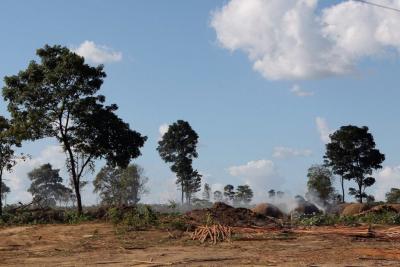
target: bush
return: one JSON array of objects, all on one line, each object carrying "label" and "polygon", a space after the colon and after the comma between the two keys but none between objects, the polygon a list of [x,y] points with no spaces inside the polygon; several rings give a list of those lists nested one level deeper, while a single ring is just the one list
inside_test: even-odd
[{"label": "bush", "polygon": [[152,226],[158,225],[158,215],[152,210],[150,206],[146,205],[139,205],[132,208],[119,208],[115,207],[108,210],[107,215],[108,218],[113,224],[125,226],[130,230],[143,230],[148,228]]},{"label": "bush", "polygon": [[344,216],[323,214],[310,217],[301,217],[295,222],[299,225],[306,226],[318,226],[341,225],[354,226],[360,224],[360,223],[377,224],[396,225],[400,225],[400,214],[392,211],[384,211],[379,213],[373,212],[368,212],[361,215],[354,216],[352,215]]}]

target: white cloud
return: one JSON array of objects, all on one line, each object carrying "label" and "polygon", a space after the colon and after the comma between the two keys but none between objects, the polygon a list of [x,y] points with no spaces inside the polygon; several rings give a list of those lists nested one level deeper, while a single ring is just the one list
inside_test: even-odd
[{"label": "white cloud", "polygon": [[400,188],[400,165],[392,167],[388,166],[385,167],[381,170],[377,172],[375,176],[376,180],[376,182],[371,189],[372,194],[375,196],[376,200],[385,200],[385,194],[390,191],[391,188]]},{"label": "white cloud", "polygon": [[313,96],[314,94],[314,92],[306,91],[302,89],[299,85],[295,84],[290,90],[290,92],[297,96],[302,97]]},{"label": "white cloud", "polygon": [[319,117],[316,118],[316,123],[317,129],[319,133],[321,141],[325,144],[329,143],[330,141],[330,137],[328,136],[334,132],[330,129],[329,128],[325,118]]},{"label": "white cloud", "polygon": [[163,124],[159,126],[159,140],[161,140],[164,135],[168,130],[169,129],[169,125],[167,124]]},{"label": "white cloud", "polygon": [[74,49],[74,52],[83,57],[87,60],[96,64],[99,64],[113,62],[117,62],[122,60],[122,54],[123,53],[114,51],[110,48],[106,46],[102,45],[98,45],[91,41],[85,40],[78,48]]},{"label": "white cloud", "polygon": [[274,158],[283,159],[294,157],[308,157],[312,155],[312,151],[308,149],[303,149],[303,150],[286,147],[279,146],[274,148],[273,155]]},{"label": "white cloud", "polygon": [[[49,163],[55,168],[63,170],[65,163],[65,155],[62,150],[60,146],[50,145],[41,151],[38,156],[28,159],[24,161],[20,160],[19,161],[11,173],[6,172],[4,175],[4,180],[6,184],[10,187],[11,191],[7,198],[9,203],[14,203],[19,201],[24,202],[30,201],[32,196],[27,190],[30,185],[30,181],[27,174],[34,169],[44,164]],[[63,176],[65,183],[69,177]]]},{"label": "white cloud", "polygon": [[232,176],[240,178],[242,183],[250,185],[253,190],[255,195],[254,199],[256,202],[265,199],[266,194],[266,190],[269,188],[279,189],[284,183],[284,178],[280,176],[275,165],[273,161],[264,159],[259,160],[251,161],[243,165],[229,167],[228,171]]},{"label": "white cloud", "polygon": [[[400,34],[397,29],[400,22],[400,15],[395,12],[353,1],[345,1],[319,11],[317,7],[319,0],[231,0],[220,9],[215,11],[212,15],[211,25],[216,31],[217,39],[221,46],[232,51],[240,50],[246,53],[253,64],[253,68],[266,78],[274,80],[283,79],[302,79],[319,78],[328,76],[348,74],[354,71],[358,62],[365,57],[373,57],[385,53],[391,49],[400,50]],[[379,4],[400,8],[400,2],[395,0],[382,0]]]}]

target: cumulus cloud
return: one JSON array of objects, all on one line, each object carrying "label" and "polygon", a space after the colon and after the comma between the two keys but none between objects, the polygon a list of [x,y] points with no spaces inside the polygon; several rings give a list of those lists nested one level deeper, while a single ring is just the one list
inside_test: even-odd
[{"label": "cumulus cloud", "polygon": [[[35,157],[33,157],[24,161],[20,159],[17,164],[11,173],[6,172],[4,175],[4,180],[6,184],[10,187],[11,191],[7,198],[9,203],[14,203],[19,201],[24,202],[30,201],[32,197],[30,193],[26,191],[30,185],[30,181],[27,174],[34,169],[44,164],[49,163],[53,165],[53,168],[63,169],[65,164],[65,155],[62,150],[60,146],[50,145],[44,149]],[[66,183],[67,177],[63,176]]]},{"label": "cumulus cloud", "polygon": [[122,60],[122,54],[121,52],[117,52],[106,46],[96,44],[92,41],[85,40],[78,48],[74,49],[74,52],[83,57],[87,60],[96,64],[100,64],[113,62],[117,62]]},{"label": "cumulus cloud", "polygon": [[376,183],[371,190],[376,199],[377,200],[381,201],[385,200],[385,194],[390,191],[391,188],[400,188],[400,165],[398,166],[387,166],[382,169],[376,173],[375,178],[376,176]]},{"label": "cumulus cloud", "polygon": [[228,171],[231,175],[240,179],[242,183],[250,185],[254,191],[255,197],[255,202],[265,198],[267,188],[272,188],[279,189],[283,184],[285,182],[283,177],[281,177],[274,162],[266,159],[262,159],[258,160],[251,161],[243,165],[233,166],[229,167]]},{"label": "cumulus cloud", "polygon": [[295,84],[290,90],[290,92],[299,97],[303,97],[312,96],[314,95],[314,92],[306,91],[302,89],[299,85]]},{"label": "cumulus cloud", "polygon": [[315,121],[316,121],[317,130],[319,133],[321,141],[325,144],[329,143],[330,141],[330,137],[328,136],[334,132],[329,128],[329,127],[325,118],[319,117],[317,117]]},{"label": "cumulus cloud", "polygon": [[288,147],[284,147],[280,146],[279,147],[275,147],[273,153],[273,157],[276,158],[281,159],[285,159],[293,157],[308,157],[312,155],[312,151],[308,149],[297,149]]},{"label": "cumulus cloud", "polygon": [[166,132],[167,134],[168,128],[169,130],[169,125],[167,124],[163,124],[159,126],[159,139],[160,141]]},{"label": "cumulus cloud", "polygon": [[[212,14],[211,25],[216,31],[217,39],[221,46],[232,51],[240,50],[246,53],[253,64],[253,68],[262,74],[265,78],[274,80],[285,79],[307,79],[354,73],[355,67],[360,60],[366,57],[375,57],[394,49],[398,55],[400,48],[400,34],[397,29],[400,22],[400,16],[395,12],[371,6],[355,1],[345,1],[318,11],[318,0],[231,0]],[[400,2],[395,0],[382,0],[379,4],[400,8]]]}]

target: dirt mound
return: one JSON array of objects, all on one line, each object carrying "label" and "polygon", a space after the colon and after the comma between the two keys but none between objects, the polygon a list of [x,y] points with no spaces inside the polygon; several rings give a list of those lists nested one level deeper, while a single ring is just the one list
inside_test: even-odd
[{"label": "dirt mound", "polygon": [[342,216],[347,216],[356,215],[362,212],[366,211],[370,209],[370,206],[366,204],[362,203],[351,203],[346,206],[341,213]]},{"label": "dirt mound", "polygon": [[389,206],[394,209],[398,212],[400,213],[400,204],[387,204],[387,206]]},{"label": "dirt mound", "polygon": [[383,205],[379,205],[367,210],[360,213],[358,214],[361,215],[372,213],[379,214],[388,212],[392,212],[397,213],[398,211],[393,205],[389,205],[385,204]]},{"label": "dirt mound", "polygon": [[328,214],[341,215],[343,211],[347,206],[351,205],[351,203],[341,203],[339,204],[333,204],[329,206],[328,207],[326,211]]},{"label": "dirt mound", "polygon": [[316,205],[313,204],[309,202],[301,202],[303,203],[299,203],[297,208],[294,211],[297,213],[301,214],[310,215],[317,214],[321,212]]},{"label": "dirt mound", "polygon": [[217,202],[210,208],[193,210],[185,214],[190,219],[193,224],[201,224],[210,223],[210,219],[214,223],[218,223],[230,226],[265,226],[269,225],[272,226],[276,226],[278,223],[276,219],[260,214],[258,214],[248,209],[244,208],[235,208],[222,202]]},{"label": "dirt mound", "polygon": [[284,216],[284,215],[281,210],[277,207],[271,204],[267,203],[263,203],[259,204],[251,210],[254,212],[258,214],[276,218],[283,218]]}]

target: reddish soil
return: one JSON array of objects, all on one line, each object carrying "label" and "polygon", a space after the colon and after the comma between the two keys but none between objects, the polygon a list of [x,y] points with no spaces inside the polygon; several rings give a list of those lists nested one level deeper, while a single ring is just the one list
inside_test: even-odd
[{"label": "reddish soil", "polygon": [[169,233],[161,230],[155,230],[132,232],[126,232],[119,230],[110,224],[102,223],[84,223],[77,225],[51,225],[27,226],[0,228],[0,266],[7,266],[154,266],[339,266],[400,266],[400,227],[388,227],[382,226],[374,228],[375,237],[368,236],[368,226],[356,227],[318,227],[307,229],[294,229],[290,230],[234,227],[235,235],[232,242],[220,243],[214,246],[209,244],[203,244],[190,240],[188,233],[178,231]]}]

